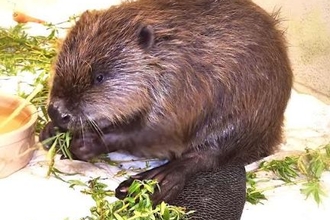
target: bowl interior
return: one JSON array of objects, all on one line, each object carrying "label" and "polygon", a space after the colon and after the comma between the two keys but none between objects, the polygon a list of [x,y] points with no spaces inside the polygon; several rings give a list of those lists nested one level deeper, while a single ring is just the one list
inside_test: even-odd
[{"label": "bowl interior", "polygon": [[[30,103],[26,103],[26,106],[20,111],[18,115],[11,120],[4,126],[0,126],[0,141],[2,135],[5,134],[14,132],[18,132],[27,128],[34,124],[37,119],[37,111],[34,106]],[[0,124],[6,120],[11,114],[13,112],[23,103],[25,102],[25,100],[17,96],[13,96],[0,93]]]},{"label": "bowl interior", "polygon": [[[6,124],[5,126],[0,126],[0,135],[6,133],[16,130],[29,122],[30,119],[31,121],[31,113],[30,115],[27,109],[23,109],[20,113],[7,123]],[[17,105],[5,106],[1,105],[3,106],[0,106],[0,123],[6,121],[7,119],[11,114],[17,107]]]}]

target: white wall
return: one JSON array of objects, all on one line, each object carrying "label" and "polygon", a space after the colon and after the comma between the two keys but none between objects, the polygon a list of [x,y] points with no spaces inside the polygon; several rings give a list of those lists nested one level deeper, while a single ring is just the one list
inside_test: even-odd
[{"label": "white wall", "polygon": [[274,7],[281,8],[281,13],[283,20],[282,25],[286,30],[289,47],[290,56],[295,76],[295,88],[299,91],[311,93],[327,103],[330,103],[330,0],[311,0],[307,1],[301,0],[253,0],[268,11],[272,11]]}]

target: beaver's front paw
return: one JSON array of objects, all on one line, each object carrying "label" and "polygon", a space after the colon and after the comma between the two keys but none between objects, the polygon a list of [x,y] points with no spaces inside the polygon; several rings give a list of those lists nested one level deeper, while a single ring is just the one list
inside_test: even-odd
[{"label": "beaver's front paw", "polygon": [[107,147],[102,138],[98,134],[90,132],[87,132],[80,136],[73,136],[70,147],[70,151],[75,157],[76,158],[82,160],[87,161],[95,157],[105,153],[108,153],[109,151],[108,147]]},{"label": "beaver's front paw", "polygon": [[123,182],[118,186],[116,190],[116,194],[115,194],[117,198],[122,199],[126,197],[128,193],[128,189],[129,187],[135,179],[141,180],[152,179],[156,180],[158,182],[160,190],[155,189],[155,191],[151,198],[154,204],[158,204],[163,201],[168,202],[174,200],[179,194],[183,190],[186,180],[185,172],[184,167],[176,167],[176,162],[170,162],[161,166],[136,175]]},{"label": "beaver's front paw", "polygon": [[54,124],[52,121],[48,123],[47,123],[43,129],[41,131],[39,135],[39,140],[42,144],[45,149],[45,150],[49,150],[52,145],[54,141],[54,138],[59,130]]}]

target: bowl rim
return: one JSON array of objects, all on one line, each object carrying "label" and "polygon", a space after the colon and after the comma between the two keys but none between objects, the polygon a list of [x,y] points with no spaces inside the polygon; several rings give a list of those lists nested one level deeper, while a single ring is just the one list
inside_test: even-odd
[{"label": "bowl rim", "polygon": [[[13,130],[12,131],[0,134],[0,136],[9,136],[14,134],[18,134],[24,131],[33,126],[36,122],[38,118],[38,115],[37,108],[30,102],[29,101],[23,109],[27,109],[31,114],[30,120],[22,126],[17,129]],[[2,92],[0,92],[0,97],[4,97],[13,100],[17,100],[19,106],[23,101],[24,103],[25,99],[17,95],[10,94]],[[34,128],[33,128],[34,130],[36,129]]]}]

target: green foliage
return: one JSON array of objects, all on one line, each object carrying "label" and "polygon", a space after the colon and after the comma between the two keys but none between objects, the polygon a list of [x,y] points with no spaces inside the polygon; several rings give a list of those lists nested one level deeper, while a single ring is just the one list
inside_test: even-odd
[{"label": "green foliage", "polygon": [[321,197],[327,195],[322,188],[322,185],[320,179],[323,172],[330,170],[330,144],[329,144],[314,150],[308,149],[307,148],[305,153],[300,156],[297,162],[297,168],[301,174],[305,177],[306,181],[303,185],[301,192],[307,196],[305,197],[313,196],[314,200],[319,204],[321,201]]},{"label": "green foliage", "polygon": [[49,36],[31,36],[27,34],[25,26],[21,24],[15,26],[8,29],[4,28],[0,28],[0,42],[1,64],[1,73],[8,76],[12,76],[18,74],[16,73],[27,71],[36,74],[40,76],[49,72],[51,64],[52,59],[55,57],[56,53],[55,47],[57,39],[55,36],[55,30],[50,33]]},{"label": "green foliage", "polygon": [[262,203],[262,200],[267,200],[263,192],[258,189],[257,188],[256,174],[252,172],[247,172],[246,176],[247,178],[247,188],[246,201],[252,203],[250,204],[255,204]]},{"label": "green foliage", "polygon": [[49,161],[49,165],[47,175],[49,177],[51,173],[58,177],[57,173],[62,173],[54,167],[55,161],[55,155],[59,153],[66,157],[67,158],[72,159],[72,157],[71,153],[69,149],[72,136],[70,132],[57,132],[57,134],[51,138],[47,139],[42,142],[43,145],[51,145],[51,146],[47,154],[48,159]]},{"label": "green foliage", "polygon": [[82,218],[82,220],[131,220],[135,219],[140,220],[180,220],[186,219],[193,212],[188,212],[186,213],[184,208],[169,205],[163,202],[154,207],[150,197],[154,192],[157,182],[153,180],[146,180],[142,181],[136,180],[131,185],[128,190],[128,195],[125,199],[116,201],[111,204],[107,199],[108,197],[114,195],[113,191],[107,189],[107,185],[101,182],[99,177],[91,180],[86,184],[78,181],[72,182],[71,187],[76,185],[89,187],[81,192],[91,196],[95,202],[95,206],[90,209],[91,215]]},{"label": "green foliage", "polygon": [[288,184],[296,184],[301,183],[302,187],[301,192],[308,197],[312,196],[316,203],[320,204],[322,200],[322,196],[326,196],[320,179],[323,173],[330,170],[330,144],[322,146],[314,150],[308,148],[302,154],[283,158],[282,160],[275,160],[262,162],[257,170],[252,173],[247,173],[247,201],[253,204],[260,203],[265,197],[262,193],[269,189],[262,189],[258,189],[257,185],[258,181],[257,174],[260,172],[271,172],[275,174],[279,180],[283,180],[283,185]]}]

